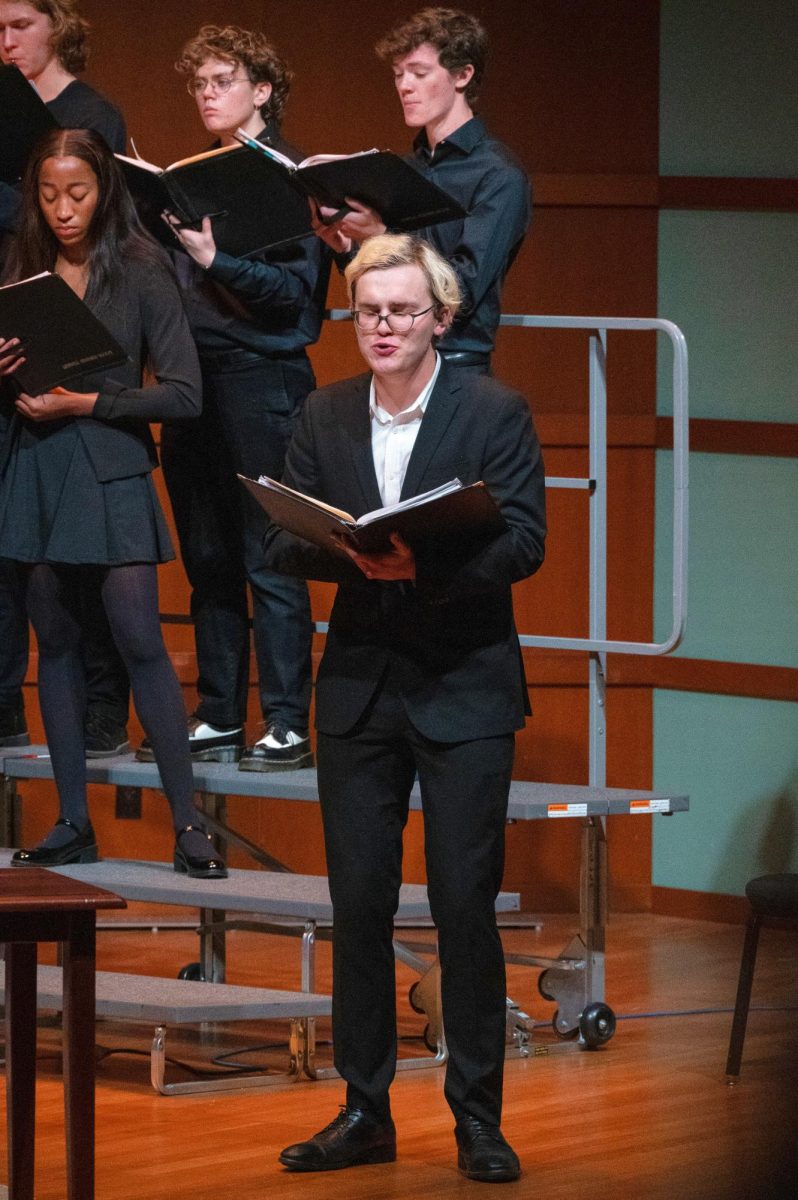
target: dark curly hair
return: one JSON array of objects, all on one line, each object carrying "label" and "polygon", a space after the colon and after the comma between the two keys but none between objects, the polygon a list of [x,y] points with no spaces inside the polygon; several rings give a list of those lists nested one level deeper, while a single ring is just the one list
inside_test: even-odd
[{"label": "dark curly hair", "polygon": [[53,33],[51,39],[51,48],[65,70],[71,74],[79,74],[85,69],[89,53],[88,46],[89,22],[77,13],[75,0],[26,0],[34,9],[50,18],[53,26]]},{"label": "dark curly hair", "polygon": [[398,25],[376,43],[375,50],[380,59],[392,62],[407,55],[424,43],[430,43],[438,51],[440,64],[452,73],[469,65],[473,65],[474,73],[465,90],[464,97],[472,108],[477,99],[487,57],[488,41],[486,30],[477,18],[460,10],[444,7],[432,7],[424,9]]},{"label": "dark curly hair", "polygon": [[252,83],[271,83],[271,94],[260,110],[264,121],[272,120],[279,126],[282,120],[284,107],[289,93],[292,76],[284,61],[262,33],[249,31],[233,25],[226,26],[206,25],[184,47],[175,67],[180,74],[191,75],[210,57],[242,65]]}]

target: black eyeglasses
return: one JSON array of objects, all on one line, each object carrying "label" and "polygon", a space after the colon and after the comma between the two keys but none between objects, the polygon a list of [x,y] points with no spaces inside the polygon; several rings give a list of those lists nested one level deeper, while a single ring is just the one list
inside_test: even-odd
[{"label": "black eyeglasses", "polygon": [[380,324],[384,321],[392,332],[401,334],[409,332],[417,318],[422,316],[434,309],[437,305],[433,304],[425,309],[415,313],[392,312],[388,313],[378,313],[367,310],[352,310],[352,316],[358,328],[366,332],[372,332],[377,330]]}]

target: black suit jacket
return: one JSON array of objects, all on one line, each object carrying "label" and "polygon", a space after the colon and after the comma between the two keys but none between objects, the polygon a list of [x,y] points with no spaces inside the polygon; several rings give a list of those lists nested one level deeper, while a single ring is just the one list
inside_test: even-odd
[{"label": "black suit jacket", "polygon": [[[511,584],[535,572],[543,561],[545,532],[544,479],[540,449],[525,398],[491,378],[458,371],[443,363],[423,418],[404,481],[402,498],[418,494],[458,476],[465,485],[483,479],[498,503],[509,528],[489,543],[433,536],[416,550],[417,578],[415,584],[368,581],[350,561],[323,550],[272,525],[264,538],[269,565],[280,572],[339,583],[316,689],[316,726],[322,733],[343,734],[354,728],[390,660],[395,668],[409,716],[420,733],[439,741],[458,741],[507,733],[521,727],[529,705],[512,608]],[[369,374],[318,390],[309,397],[288,452],[283,482],[358,516],[382,506],[370,447]]]}]

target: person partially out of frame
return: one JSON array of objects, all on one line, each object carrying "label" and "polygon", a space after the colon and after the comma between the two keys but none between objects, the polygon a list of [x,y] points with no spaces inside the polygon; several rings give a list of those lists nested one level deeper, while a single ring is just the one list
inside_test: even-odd
[{"label": "person partially out of frame", "polygon": [[[32,396],[14,386],[14,375],[26,358],[18,339],[0,336],[0,400],[11,421],[0,455],[0,556],[17,564],[39,651],[39,699],[59,800],[59,820],[36,848],[18,850],[12,857],[13,866],[53,866],[97,861],[98,849],[88,810],[84,734],[86,691],[81,647],[85,632],[86,595],[97,594],[129,674],[138,715],[151,740],[175,830],[174,870],[207,879],[226,876],[225,864],[213,852],[194,803],[194,785],[181,689],[161,636],[156,565],[175,557],[151,476],[158,462],[148,422],[197,419],[201,406],[200,377],[196,353],[174,276],[166,256],[139,224],[118,164],[102,138],[93,131],[56,129],[36,145],[23,178],[20,224],[2,282],[18,282],[44,271],[55,271],[102,321],[129,357],[117,368],[80,377],[68,387]],[[149,364],[155,382],[143,384],[144,364]]]},{"label": "person partially out of frame", "polygon": [[421,788],[429,901],[438,932],[443,1018],[449,1053],[444,1090],[454,1116],[459,1169],[469,1178],[486,1182],[514,1181],[520,1173],[519,1161],[500,1131],[506,1012],[505,969],[494,908],[503,873],[505,827],[516,732],[529,709],[510,586],[535,572],[543,562],[545,533],[544,476],[540,449],[525,397],[488,376],[453,368],[436,349],[459,312],[460,290],[453,268],[427,243],[407,235],[378,235],[366,241],[346,271],[357,342],[369,373],[321,389],[309,397],[288,451],[284,483],[356,516],[458,478],[466,485],[483,480],[498,503],[506,528],[491,538],[433,532],[413,547],[394,532],[388,552],[362,555],[341,537],[324,550],[271,524],[266,537],[267,560],[279,571],[338,584],[316,688],[318,782],[333,910],[333,1032],[335,1064],[346,1084],[345,1105],[332,1123],[315,1135],[284,1150],[279,1160],[292,1171],[319,1171],[394,1160],[396,1137],[388,1100],[397,1051],[393,925],[401,881],[402,835],[415,776]]},{"label": "person partially out of frame", "polygon": [[[75,0],[0,0],[0,62],[15,66],[38,93],[58,125],[69,128],[89,128],[99,133],[114,152],[125,152],[127,138],[124,119],[118,107],[78,77],[85,69],[89,54],[89,24],[80,14]],[[82,653],[86,675],[87,694],[85,740],[87,758],[104,758],[129,750],[126,728],[129,708],[129,684],[124,665],[116,649],[101,605],[94,608]],[[11,564],[0,562],[0,746],[29,744],[22,689],[28,662],[28,625],[17,574]],[[0,230],[11,231],[16,227],[20,202],[19,188],[0,182]],[[5,432],[0,416],[0,441]]]}]

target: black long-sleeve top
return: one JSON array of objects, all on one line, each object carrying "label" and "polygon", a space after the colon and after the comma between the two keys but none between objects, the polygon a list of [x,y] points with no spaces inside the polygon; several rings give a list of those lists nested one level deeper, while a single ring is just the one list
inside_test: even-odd
[{"label": "black long-sleeve top", "polygon": [[[331,256],[321,241],[312,236],[245,258],[236,258],[218,251],[206,271],[182,254],[177,262],[178,276],[185,289],[186,310],[201,359],[236,349],[271,356],[295,355],[317,340],[321,329],[329,276]],[[275,123],[269,123],[258,136],[259,140],[298,162],[301,157],[297,151],[281,139]]]},{"label": "black long-sleeve top", "polygon": [[[101,94],[81,80],[73,80],[52,100],[45,104],[58,124],[64,128],[91,129],[101,134],[113,152],[125,153],[127,138],[125,123],[121,111]],[[14,187],[0,182],[0,229],[10,231],[16,230],[20,201],[19,191]]]},{"label": "black long-sleeve top", "polygon": [[491,354],[501,311],[501,289],[505,277],[518,252],[531,219],[531,192],[529,180],[507,147],[490,135],[481,119],[474,117],[438,144],[431,154],[424,130],[417,137],[408,160],[421,173],[460,202],[468,213],[467,217],[418,230],[417,235],[432,244],[452,265],[460,281],[464,304],[455,322],[439,344],[439,349]]}]

